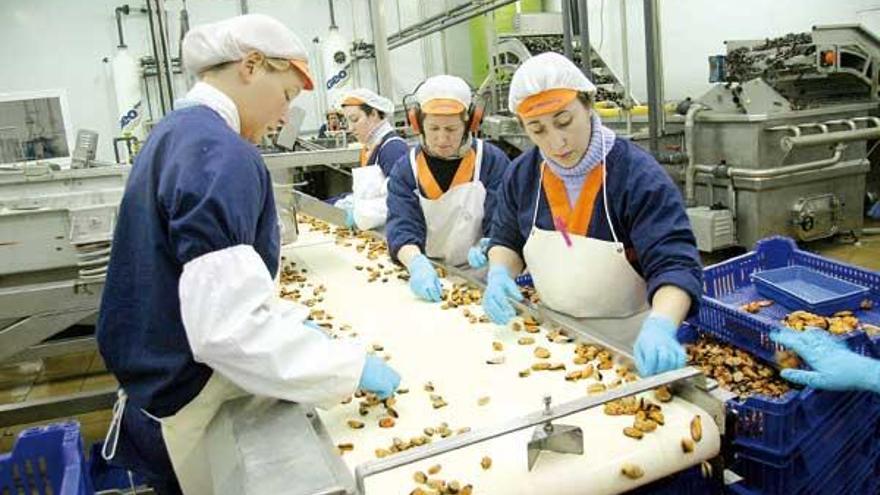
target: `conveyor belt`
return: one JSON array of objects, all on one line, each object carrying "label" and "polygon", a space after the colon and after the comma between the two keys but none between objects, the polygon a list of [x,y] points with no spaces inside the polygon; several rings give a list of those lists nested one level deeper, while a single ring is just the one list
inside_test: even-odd
[{"label": "conveyor belt", "polygon": [[[299,241],[284,251],[287,259],[308,270],[311,283],[327,287],[318,306],[332,315],[335,329],[351,324],[351,330],[336,331],[343,338],[354,332],[367,346],[378,342],[390,357],[390,364],[401,373],[408,394],[399,394],[395,408],[401,414],[393,428],[380,428],[377,424],[382,408],[377,406],[366,417],[358,414],[358,399],[319,414],[336,444],[352,443],[355,449],[342,455],[349,468],[374,459],[376,448],[389,448],[396,436],[405,440],[422,435],[423,429],[446,422],[452,430],[483,428],[542,409],[542,398],[549,393],[556,404],[584,396],[593,380],[565,381],[565,371],[537,371],[522,379],[517,372],[538,361],[532,353],[537,344],[551,351],[550,362],[564,362],[570,371],[576,369],[572,362],[574,345],[547,342],[545,329],[534,335],[536,345],[517,345],[517,339],[528,334],[491,324],[470,324],[461,309],[441,310],[439,305],[421,302],[412,295],[406,283],[392,276],[368,284],[366,272],[356,270],[354,266],[389,265],[388,259],[370,261],[353,247],[335,243],[332,237],[302,227]],[[526,447],[533,432],[526,430],[367,479],[366,493],[408,493],[416,487],[412,473],[438,463],[443,469],[434,477],[474,485],[476,493],[617,493],[676,472],[718,454],[720,446],[719,431],[710,415],[696,406],[677,398],[662,405],[666,424],[638,441],[622,435],[623,427],[632,425],[632,416],[608,416],[599,408],[567,417],[562,423],[580,426],[584,432],[585,455],[543,453],[533,471],[527,470]],[[690,436],[689,423],[698,414],[702,416],[703,438],[693,453],[682,453],[681,439]],[[623,463],[636,463],[646,472],[642,478],[633,481],[619,473]],[[435,410],[423,385],[429,380],[448,405]],[[346,425],[350,419],[366,422],[364,429],[355,430]],[[505,364],[487,365],[486,360],[503,353]],[[492,468],[485,470],[479,464],[484,455],[493,458]],[[604,383],[611,383],[618,375],[612,370],[605,372]],[[493,351],[493,341],[503,344],[503,352]],[[474,314],[483,314],[479,304],[469,308]],[[489,397],[484,406],[478,400]]]}]

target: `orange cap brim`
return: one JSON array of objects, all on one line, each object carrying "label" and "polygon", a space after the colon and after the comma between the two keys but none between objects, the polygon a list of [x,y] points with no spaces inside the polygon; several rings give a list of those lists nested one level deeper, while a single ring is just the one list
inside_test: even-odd
[{"label": "orange cap brim", "polygon": [[517,108],[517,114],[522,118],[527,118],[534,117],[558,111],[564,108],[577,97],[578,91],[573,89],[561,88],[557,88],[540,92],[530,96],[521,102]]},{"label": "orange cap brim", "polygon": [[341,106],[359,106],[366,103],[365,101],[355,97],[351,96],[350,96],[348,97],[347,97],[342,101]]},{"label": "orange cap brim", "polygon": [[303,60],[290,60],[292,67],[299,73],[303,80],[305,90],[314,90],[314,79],[309,69],[308,62]]},{"label": "orange cap brim", "polygon": [[466,111],[465,106],[458,100],[446,98],[436,98],[428,101],[421,105],[421,111],[426,114],[447,115],[456,115]]}]

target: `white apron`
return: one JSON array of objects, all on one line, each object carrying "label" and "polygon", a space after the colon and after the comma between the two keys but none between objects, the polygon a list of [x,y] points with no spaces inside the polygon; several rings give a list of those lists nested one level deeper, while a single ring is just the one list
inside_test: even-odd
[{"label": "white apron", "polygon": [[532,228],[523,250],[524,259],[542,302],[552,309],[579,318],[591,317],[596,318],[629,317],[648,310],[646,284],[626,258],[624,245],[619,242],[609,213],[606,188],[607,166],[601,182],[606,216],[614,241],[610,242],[569,233],[572,245],[568,247],[560,232],[543,230],[536,227],[536,220],[541,194],[545,164],[542,163]]},{"label": "white apron", "polygon": [[486,196],[486,190],[480,179],[480,175],[483,152],[483,141],[478,139],[476,143],[476,154],[473,178],[471,182],[454,186],[435,200],[428,199],[421,194],[419,189],[418,170],[415,147],[410,152],[410,162],[416,183],[415,193],[419,198],[426,225],[426,255],[431,258],[440,259],[451,265],[456,266],[466,263],[468,251],[482,236],[482,223],[484,215],[484,204]]},{"label": "white apron", "polygon": [[[158,418],[142,410],[145,415],[160,423],[162,436],[176,476],[182,491],[186,495],[210,495],[215,493],[205,437],[208,426],[222,405],[227,401],[250,394],[237,386],[215,371],[199,394],[175,414],[164,418]],[[109,427],[102,454],[108,461],[115,456],[116,444],[126,400],[125,392],[120,390],[118,399],[114,409],[114,416]]]},{"label": "white apron", "polygon": [[395,140],[405,142],[402,138],[395,136],[384,141],[374,154],[377,160],[372,163],[352,169],[352,187],[353,211],[355,223],[360,230],[367,230],[380,226],[385,223],[387,215],[387,179],[378,163],[378,156],[384,146]]}]

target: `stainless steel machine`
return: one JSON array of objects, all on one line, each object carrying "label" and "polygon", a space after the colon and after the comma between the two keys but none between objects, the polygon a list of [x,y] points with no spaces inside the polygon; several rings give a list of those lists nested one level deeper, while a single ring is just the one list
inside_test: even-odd
[{"label": "stainless steel machine", "polygon": [[727,42],[728,55],[710,58],[712,79],[717,85],[690,105],[685,116],[685,144],[688,160],[685,166],[667,165],[671,175],[683,184],[690,217],[702,252],[733,246],[751,247],[759,238],[781,233],[806,242],[842,233],[859,234],[862,227],[866,178],[869,168],[867,143],[880,138],[880,119],[876,118],[880,96],[880,39],[859,25],[815,26],[811,32],[765,40]]},{"label": "stainless steel machine", "polygon": [[[62,169],[45,163],[38,163],[18,168],[7,168],[0,171],[0,302],[0,361],[34,359],[95,348],[92,337],[43,342],[78,323],[93,321],[97,313],[119,204],[130,167],[90,162],[73,163],[77,168]],[[54,406],[65,399],[46,400],[0,407],[0,424],[13,424],[32,421],[39,416],[55,417],[110,406],[115,390],[96,393],[73,394],[66,410]]]}]

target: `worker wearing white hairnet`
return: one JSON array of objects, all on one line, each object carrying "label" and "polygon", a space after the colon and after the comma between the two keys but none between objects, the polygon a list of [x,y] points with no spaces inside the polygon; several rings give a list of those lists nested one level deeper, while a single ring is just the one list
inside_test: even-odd
[{"label": "worker wearing white hairnet", "polygon": [[336,206],[346,209],[346,226],[350,228],[356,226],[360,229],[371,229],[385,224],[387,213],[387,180],[395,163],[406,154],[408,147],[406,143],[395,131],[388,119],[394,114],[394,103],[366,88],[359,88],[344,94],[340,104],[349,128],[363,146],[360,156],[360,167],[352,169],[352,194],[337,202]]},{"label": "worker wearing white hairnet", "polygon": [[422,299],[435,302],[441,299],[442,290],[439,278],[428,258],[436,258],[454,266],[469,261],[469,251],[477,251],[483,257],[496,200],[496,192],[509,160],[501,150],[474,137],[481,113],[472,106],[471,90],[465,81],[455,76],[441,75],[429,78],[420,85],[415,93],[416,105],[407,111],[410,124],[420,137],[420,143],[395,165],[388,187],[388,221],[386,231],[391,256],[406,265],[410,273],[410,288]]},{"label": "worker wearing white hairnet", "polygon": [[330,338],[307,320],[309,309],[279,298],[273,277],[278,273],[280,238],[271,177],[255,145],[270,126],[285,118],[289,103],[312,84],[305,45],[281,23],[264,15],[247,15],[193,28],[183,41],[183,64],[200,78],[179,107],[156,125],[137,157],[121,203],[97,328],[97,339],[102,356],[122,386],[103,455],[143,475],[159,494],[214,494],[204,431],[224,401],[251,394],[316,405],[336,404],[360,387],[384,395],[392,394],[400,378],[378,358],[367,356],[363,346]]},{"label": "worker wearing white hairnet", "polygon": [[[503,324],[516,314],[508,299],[521,300],[521,295],[512,278],[527,267],[542,302],[553,309],[577,317],[606,318],[630,317],[632,328],[621,327],[621,332],[638,332],[633,352],[640,374],[649,375],[685,366],[685,352],[674,336],[685,315],[695,312],[701,293],[701,268],[695,242],[679,191],[653,157],[604,126],[591,106],[595,87],[570,60],[556,53],[545,53],[528,59],[514,74],[509,91],[509,110],[517,115],[527,134],[536,145],[515,160],[501,187],[489,252],[490,266],[483,304],[493,321]],[[636,315],[648,315],[642,324]]]}]

